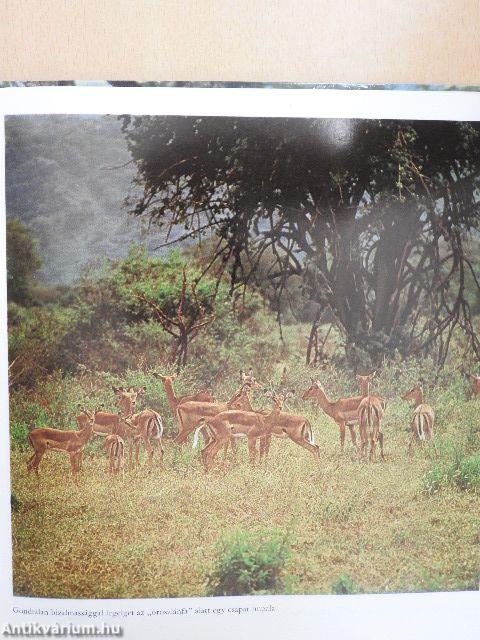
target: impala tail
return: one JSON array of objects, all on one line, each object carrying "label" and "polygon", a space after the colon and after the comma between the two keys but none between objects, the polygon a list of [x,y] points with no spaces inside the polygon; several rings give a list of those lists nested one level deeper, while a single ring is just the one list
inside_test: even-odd
[{"label": "impala tail", "polygon": [[310,422],[306,420],[304,426],[303,431],[303,435],[304,437],[310,444],[315,445],[315,440],[313,430]]},{"label": "impala tail", "polygon": [[198,447],[199,439],[199,433],[207,427],[207,422],[206,424],[205,418],[201,418],[199,426],[195,429],[193,443],[192,448],[195,449]]},{"label": "impala tail", "polygon": [[164,426],[161,417],[157,412],[154,419],[157,430],[157,435],[153,437],[157,437],[158,439],[162,438],[164,430]]},{"label": "impala tail", "polygon": [[420,413],[416,416],[416,427],[418,436],[421,441],[425,441],[426,439],[425,433],[424,424],[425,417]]}]

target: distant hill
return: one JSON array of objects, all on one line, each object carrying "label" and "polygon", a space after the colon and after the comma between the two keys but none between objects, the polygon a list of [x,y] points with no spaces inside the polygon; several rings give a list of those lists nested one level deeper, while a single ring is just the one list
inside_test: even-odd
[{"label": "distant hill", "polygon": [[122,206],[123,200],[132,189],[131,184],[135,171],[116,117],[102,116],[39,116],[10,116],[6,122],[6,188],[7,216],[19,218],[33,229],[39,240],[44,266],[39,278],[50,283],[71,283],[87,264],[125,255],[131,242],[146,241],[150,251],[161,242],[161,234],[151,232],[144,238],[141,222],[130,217]]}]

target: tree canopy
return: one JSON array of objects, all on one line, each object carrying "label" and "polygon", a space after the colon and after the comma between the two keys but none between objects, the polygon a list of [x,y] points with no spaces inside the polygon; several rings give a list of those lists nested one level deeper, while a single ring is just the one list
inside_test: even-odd
[{"label": "tree canopy", "polygon": [[303,295],[315,305],[312,337],[327,312],[342,331],[348,350],[365,354],[374,362],[398,350],[404,356],[436,347],[440,364],[444,361],[454,329],[461,326],[468,337],[468,345],[480,356],[480,345],[474,329],[467,288],[480,288],[469,250],[479,224],[479,125],[470,123],[422,121],[213,118],[123,116],[123,128],[137,171],[135,182],[143,188],[143,195],[126,202],[134,216],[145,216],[152,223],[168,229],[173,242],[212,234],[217,240],[207,269],[220,277],[228,270],[232,289],[256,282],[258,264],[265,255],[269,256],[268,281],[278,300],[285,304],[285,291],[291,278],[301,278]]}]

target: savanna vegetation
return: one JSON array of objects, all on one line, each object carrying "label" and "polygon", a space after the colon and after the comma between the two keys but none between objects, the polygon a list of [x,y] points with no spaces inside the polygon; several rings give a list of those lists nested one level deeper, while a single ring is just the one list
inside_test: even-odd
[{"label": "savanna vegetation", "polygon": [[[275,121],[261,128],[236,121],[194,119],[124,118],[124,128],[143,195],[131,209],[173,234],[172,247],[159,258],[134,244],[124,258],[108,259],[84,270],[71,286],[44,286],[34,280],[42,257],[30,230],[15,220],[8,222],[10,409],[14,590],[19,595],[114,598],[253,593],[338,593],[478,589],[480,574],[480,450],[479,401],[466,374],[478,371],[479,290],[477,277],[478,175],[477,130],[467,125],[355,124],[352,144],[361,144],[362,157],[331,148],[328,124],[317,123],[315,144],[311,143],[313,120],[286,129]],[[211,473],[205,474],[195,449],[172,442],[177,428],[157,373],[178,373],[174,388],[179,395],[207,390],[226,401],[240,385],[240,370],[251,369],[267,389],[296,391],[286,408],[310,421],[321,453],[319,462],[291,441],[274,440],[268,457],[252,468],[241,441],[236,456],[218,457]],[[42,462],[39,479],[27,473],[28,431],[34,425],[74,430],[78,404],[116,410],[112,387],[145,388],[140,403],[160,413],[165,425],[165,470],[145,463],[119,477],[110,476],[99,436],[88,442],[78,483],[67,479],[68,459],[51,451]],[[371,390],[385,398],[385,463],[362,460],[348,439],[345,452],[340,451],[338,427],[318,406],[301,398],[312,377],[320,381],[331,400],[357,394],[355,374],[369,371],[378,368]],[[422,378],[426,401],[435,408],[435,447],[416,443],[412,458],[407,455],[412,407],[400,396]],[[270,406],[263,390],[250,394],[254,409]]]}]

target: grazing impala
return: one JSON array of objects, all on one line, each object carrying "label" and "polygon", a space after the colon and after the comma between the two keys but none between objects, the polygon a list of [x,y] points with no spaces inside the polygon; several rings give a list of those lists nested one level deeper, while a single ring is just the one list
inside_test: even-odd
[{"label": "grazing impala", "polygon": [[313,433],[310,423],[302,416],[282,412],[285,396],[277,395],[273,392],[267,392],[267,396],[274,400],[274,408],[269,412],[233,410],[224,411],[209,419],[201,418],[198,430],[204,430],[208,433],[207,444],[202,451],[202,460],[206,472],[211,468],[215,456],[218,452],[231,438],[246,437],[248,441],[250,464],[255,464],[257,438],[261,441],[268,436],[274,435],[278,437],[289,438],[297,444],[307,449],[318,459],[320,450],[314,441]]},{"label": "grazing impala", "polygon": [[81,407],[82,414],[85,418],[84,426],[79,430],[62,430],[45,427],[41,428],[34,428],[29,431],[28,440],[34,450],[33,454],[27,462],[27,469],[30,471],[34,470],[38,476],[38,468],[43,457],[47,450],[55,451],[65,453],[69,456],[72,474],[75,477],[80,468],[81,456],[84,448],[92,436],[95,419],[98,412],[98,407],[93,413]]},{"label": "grazing impala", "polygon": [[408,447],[408,454],[412,455],[412,446],[415,439],[422,443],[428,440],[433,440],[434,414],[432,407],[424,402],[423,380],[418,380],[415,386],[409,391],[402,395],[402,399],[407,401],[412,400],[415,407],[412,415],[411,424],[411,435]]},{"label": "grazing impala", "polygon": [[211,403],[191,401],[180,404],[177,409],[178,413],[180,430],[174,441],[179,444],[184,443],[189,434],[196,429],[202,417],[208,418],[216,415],[219,413],[233,409],[239,409],[247,411],[253,411],[249,398],[249,394],[252,390],[262,388],[262,385],[257,382],[253,375],[242,374],[242,385],[239,389],[228,402],[220,403]]},{"label": "grazing impala", "polygon": [[476,374],[469,374],[469,376],[473,383],[472,392],[473,390],[473,396],[475,397],[480,395],[480,375]]}]

